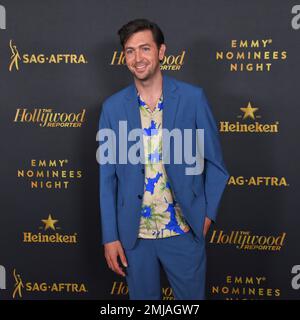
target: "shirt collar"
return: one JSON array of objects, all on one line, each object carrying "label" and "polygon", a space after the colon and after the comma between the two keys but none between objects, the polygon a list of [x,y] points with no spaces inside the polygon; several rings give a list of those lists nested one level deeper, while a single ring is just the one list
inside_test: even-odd
[{"label": "shirt collar", "polygon": [[[139,92],[136,90],[137,97],[139,105],[139,106],[148,107],[146,103],[143,99]],[[155,111],[158,106],[159,111],[160,110],[162,110],[163,104],[162,105],[163,101],[163,93],[162,93],[155,107]]]}]

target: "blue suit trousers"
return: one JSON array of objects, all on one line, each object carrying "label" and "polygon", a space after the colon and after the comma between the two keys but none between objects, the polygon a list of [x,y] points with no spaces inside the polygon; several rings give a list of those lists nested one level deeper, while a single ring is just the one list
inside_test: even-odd
[{"label": "blue suit trousers", "polygon": [[205,241],[204,236],[200,239],[194,235],[191,229],[187,233],[166,238],[156,239],[142,239],[138,238],[133,248],[128,250],[124,248],[128,265],[126,269],[126,279],[129,291],[129,296],[130,300],[162,300],[162,291],[160,281],[160,267],[162,267],[166,274],[174,295],[175,300],[205,300],[206,258]]}]

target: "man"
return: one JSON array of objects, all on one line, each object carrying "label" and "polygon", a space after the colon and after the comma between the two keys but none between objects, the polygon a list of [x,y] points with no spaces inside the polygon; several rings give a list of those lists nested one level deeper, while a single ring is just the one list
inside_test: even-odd
[{"label": "man", "polygon": [[[115,152],[116,163],[108,163],[100,164],[100,197],[102,232],[106,260],[110,269],[126,278],[130,299],[146,299],[161,300],[160,267],[165,271],[173,291],[175,299],[205,299],[205,275],[206,269],[205,236],[210,226],[211,221],[215,221],[220,200],[228,178],[228,174],[223,163],[216,126],[204,93],[202,89],[162,74],[160,67],[166,48],[162,31],[156,24],[144,19],[137,19],[123,26],[118,32],[124,52],[127,66],[134,77],[134,84],[114,94],[104,102],[100,120],[100,129],[111,129],[115,134],[114,146],[122,146],[129,154],[134,146],[133,141],[124,142],[123,138],[134,129],[142,130],[142,150],[137,150],[137,155],[145,162],[133,163],[120,161],[120,151]],[[202,174],[187,174],[187,163],[176,163],[175,159],[183,150],[176,148],[175,142],[170,142],[173,151],[169,152],[169,162],[165,164],[162,150],[165,134],[161,132],[166,129],[170,132],[175,128],[183,134],[185,128],[193,131],[193,139],[190,143],[195,151],[196,146],[195,129],[204,129],[204,170]],[[128,126],[121,134],[119,131],[120,121],[125,121]],[[119,263],[118,258],[126,269],[126,273]],[[108,141],[100,141],[101,146]]]}]

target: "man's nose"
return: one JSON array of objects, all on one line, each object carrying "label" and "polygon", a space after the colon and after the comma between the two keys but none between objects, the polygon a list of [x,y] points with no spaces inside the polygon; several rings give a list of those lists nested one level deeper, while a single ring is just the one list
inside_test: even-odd
[{"label": "man's nose", "polygon": [[138,50],[140,49],[136,50],[136,53],[135,58],[138,63],[142,58],[142,56],[140,50]]}]

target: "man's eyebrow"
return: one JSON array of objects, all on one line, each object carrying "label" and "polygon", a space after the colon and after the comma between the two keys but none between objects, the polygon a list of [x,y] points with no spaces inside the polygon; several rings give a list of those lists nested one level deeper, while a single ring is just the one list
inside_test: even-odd
[{"label": "man's eyebrow", "polygon": [[[146,43],[145,43],[140,45],[137,47],[150,46],[150,44]],[[130,49],[134,49],[134,47],[126,47],[125,50]]]}]

